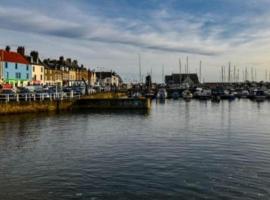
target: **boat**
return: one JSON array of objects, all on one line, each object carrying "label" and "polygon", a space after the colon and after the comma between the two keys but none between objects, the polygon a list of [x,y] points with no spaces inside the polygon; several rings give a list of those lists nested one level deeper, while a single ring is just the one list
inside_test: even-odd
[{"label": "boat", "polygon": [[224,92],[221,96],[221,99],[226,99],[231,101],[235,99],[236,98],[235,94],[236,93],[229,90],[224,90]]},{"label": "boat", "polygon": [[155,96],[154,92],[150,91],[151,92],[147,92],[145,95],[146,98],[154,99],[155,97]]},{"label": "boat", "polygon": [[186,90],[182,92],[182,95],[183,99],[188,100],[192,99],[193,97],[192,93],[188,90]]},{"label": "boat", "polygon": [[158,91],[157,95],[157,99],[166,99],[167,97],[167,92],[165,88],[160,88]]},{"label": "boat", "polygon": [[139,92],[135,92],[132,96],[132,98],[141,98],[142,96],[143,95]]},{"label": "boat", "polygon": [[267,99],[270,99],[270,90],[269,89],[265,91],[264,92],[264,93]]},{"label": "boat", "polygon": [[172,98],[175,100],[179,99],[180,95],[179,96],[179,92],[176,91],[172,93]]},{"label": "boat", "polygon": [[241,98],[247,98],[249,95],[249,91],[247,90],[243,90],[241,93]]},{"label": "boat", "polygon": [[263,90],[257,90],[255,96],[255,100],[258,102],[263,102],[266,98],[266,96]]},{"label": "boat", "polygon": [[211,90],[203,89],[198,95],[199,100],[207,100],[211,99]]}]

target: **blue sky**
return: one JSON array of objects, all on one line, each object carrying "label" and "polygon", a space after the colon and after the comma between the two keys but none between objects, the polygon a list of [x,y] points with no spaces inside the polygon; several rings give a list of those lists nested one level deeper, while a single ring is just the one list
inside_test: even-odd
[{"label": "blue sky", "polygon": [[203,63],[203,78],[208,81],[215,81],[220,79],[220,69],[222,65],[227,66],[229,61],[241,69],[253,67],[257,69],[259,79],[263,79],[265,70],[270,67],[270,58],[268,54],[270,46],[270,0],[165,0],[149,0],[145,1],[135,0],[50,0],[46,1],[26,0],[2,0],[0,6],[0,46],[10,45],[14,49],[19,45],[25,46],[28,52],[33,49],[39,51],[42,58],[50,57],[57,58],[62,55],[77,59],[86,66],[93,69],[98,67],[109,70],[113,69],[123,75],[125,80],[138,80],[138,63],[137,54],[141,54],[142,60],[143,74],[152,71],[155,80],[161,80],[161,66],[165,65],[165,73],[178,72],[178,60],[180,57],[184,66],[184,59],[189,55],[190,65],[190,71],[197,72],[200,59]]}]

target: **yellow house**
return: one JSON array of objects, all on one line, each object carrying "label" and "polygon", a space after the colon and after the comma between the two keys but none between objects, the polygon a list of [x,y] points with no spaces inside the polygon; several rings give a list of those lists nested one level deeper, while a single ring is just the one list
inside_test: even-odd
[{"label": "yellow house", "polygon": [[31,71],[32,71],[31,84],[36,85],[44,85],[45,83],[45,68],[43,64],[39,58],[38,52],[33,50],[27,58],[30,63]]},{"label": "yellow house", "polygon": [[32,69],[32,84],[35,85],[43,85],[45,82],[44,70],[44,66],[39,64],[33,64],[31,65]]}]

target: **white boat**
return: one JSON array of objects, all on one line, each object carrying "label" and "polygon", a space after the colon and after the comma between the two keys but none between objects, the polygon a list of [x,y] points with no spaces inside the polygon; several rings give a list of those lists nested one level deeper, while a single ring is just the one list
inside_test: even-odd
[{"label": "white boat", "polygon": [[201,92],[200,94],[199,92],[198,98],[201,100],[206,100],[211,99],[211,94],[212,94],[211,90],[205,89],[204,88]]},{"label": "white boat", "polygon": [[247,90],[243,90],[241,93],[241,98],[247,98],[249,95],[249,91]]}]

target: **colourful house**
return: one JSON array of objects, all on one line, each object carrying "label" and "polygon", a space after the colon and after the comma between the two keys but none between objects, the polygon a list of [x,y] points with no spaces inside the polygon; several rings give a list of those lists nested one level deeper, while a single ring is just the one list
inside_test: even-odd
[{"label": "colourful house", "polygon": [[7,46],[6,50],[0,50],[0,77],[1,79],[0,84],[8,83],[13,85],[14,86],[25,86],[29,84],[32,78],[32,70],[30,66],[30,64],[25,57],[20,54],[16,52],[12,52]]}]

